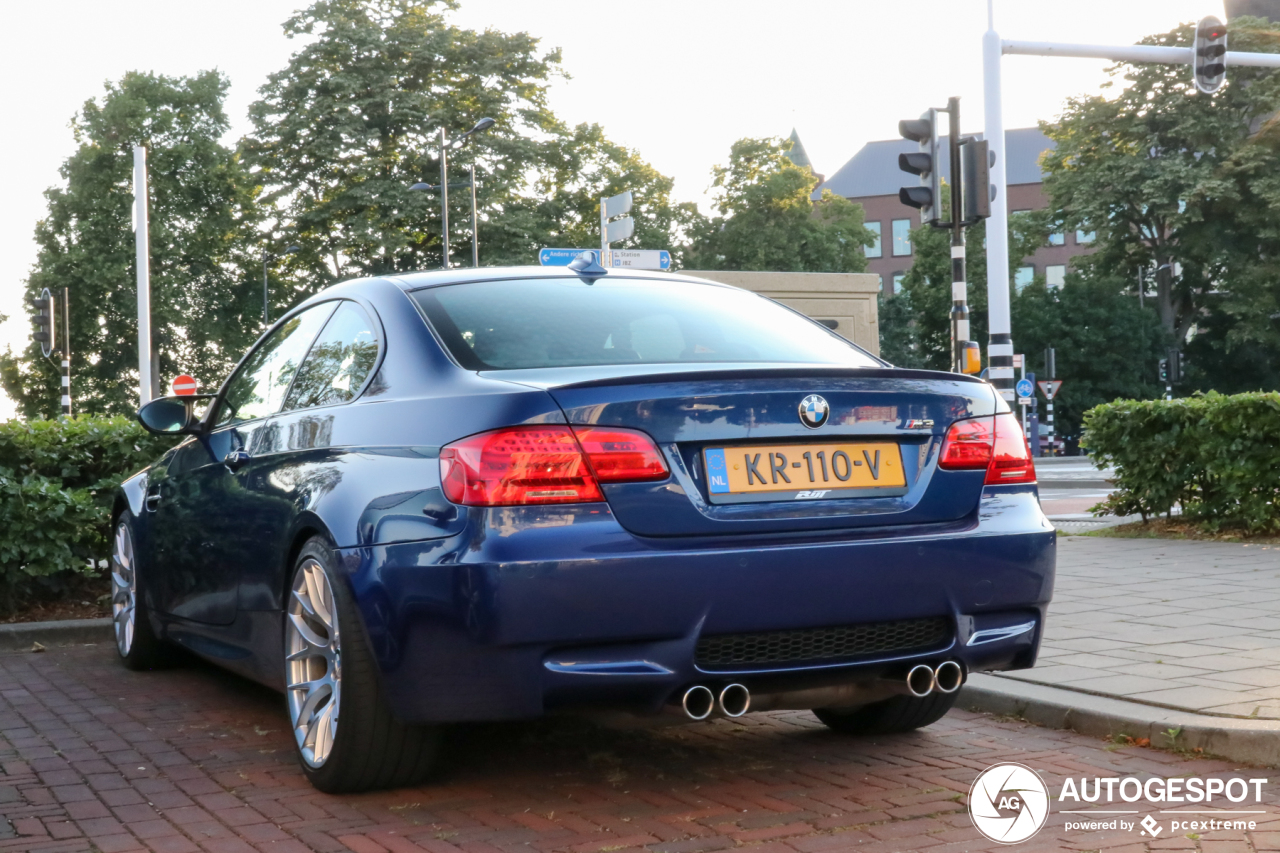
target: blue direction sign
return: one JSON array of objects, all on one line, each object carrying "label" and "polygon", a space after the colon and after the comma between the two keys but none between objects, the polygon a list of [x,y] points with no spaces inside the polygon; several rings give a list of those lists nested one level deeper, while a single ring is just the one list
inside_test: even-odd
[{"label": "blue direction sign", "polygon": [[671,264],[671,257],[669,252],[665,250],[634,250],[628,249],[620,250],[614,249],[610,251],[610,259],[609,266],[614,267],[663,270],[670,270]]},{"label": "blue direction sign", "polygon": [[539,253],[539,261],[542,266],[566,266],[583,252],[593,250],[566,248],[542,248]]},{"label": "blue direction sign", "polygon": [[1017,382],[1015,387],[1018,396],[1029,398],[1034,395],[1035,387],[1034,383],[1030,379],[1023,378]]}]

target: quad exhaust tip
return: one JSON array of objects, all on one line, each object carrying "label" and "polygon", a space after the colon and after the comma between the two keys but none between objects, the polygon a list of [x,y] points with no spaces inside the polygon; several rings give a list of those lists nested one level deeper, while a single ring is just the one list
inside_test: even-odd
[{"label": "quad exhaust tip", "polygon": [[750,709],[750,692],[744,685],[734,683],[723,688],[719,695],[719,709],[726,717],[735,718],[743,716]]},{"label": "quad exhaust tip", "polygon": [[695,685],[685,692],[682,699],[682,708],[690,719],[699,721],[707,719],[715,709],[716,700],[715,696],[709,688],[701,685]]},{"label": "quad exhaust tip", "polygon": [[946,694],[954,693],[961,687],[964,681],[964,672],[959,663],[953,660],[948,660],[939,665],[934,671],[934,686],[940,692]]},{"label": "quad exhaust tip", "polygon": [[906,683],[907,688],[912,695],[918,697],[925,697],[933,691],[936,679],[934,670],[927,665],[921,664],[912,668],[907,674]]}]

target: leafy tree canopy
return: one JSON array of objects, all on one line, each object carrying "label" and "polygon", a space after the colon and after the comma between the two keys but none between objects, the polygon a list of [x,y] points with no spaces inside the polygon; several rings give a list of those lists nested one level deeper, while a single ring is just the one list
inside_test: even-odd
[{"label": "leafy tree canopy", "polygon": [[746,139],[738,140],[731,148],[729,164],[713,169],[713,186],[719,215],[695,227],[694,236],[685,254],[684,267],[699,269],[837,272],[860,272],[866,269],[865,247],[871,245],[875,237],[864,225],[863,207],[825,190],[815,203],[810,198],[818,182],[811,169],[794,164],[786,155],[792,143],[781,139]]},{"label": "leafy tree canopy", "polygon": [[[73,369],[72,394],[77,411],[112,414],[131,412],[137,389],[137,329],[135,245],[131,222],[133,145],[148,147],[153,342],[161,378],[189,370],[206,387],[217,384],[260,332],[261,295],[253,271],[257,224],[254,187],[233,151],[218,142],[229,126],[222,106],[229,82],[212,70],[187,78],[129,72],[119,83],[108,84],[103,98],[86,102],[71,124],[78,148],[59,170],[66,185],[47,190],[48,214],[36,227],[38,257],[24,290],[29,300],[44,289],[70,288]],[[59,411],[59,372],[32,343],[21,355],[0,355],[4,388],[25,416],[54,415]]]},{"label": "leafy tree canopy", "polygon": [[[637,198],[638,230],[632,241],[648,248],[671,248],[693,209],[670,202],[671,182],[629,150],[610,142],[596,124],[566,128],[547,107],[546,85],[561,72],[559,50],[543,51],[528,33],[477,32],[453,26],[445,18],[454,0],[319,0],[284,23],[287,35],[310,37],[285,68],[270,77],[250,111],[255,130],[244,147],[277,210],[279,242],[297,243],[304,250],[287,261],[300,274],[286,303],[338,278],[441,266],[441,203],[437,192],[411,191],[414,182],[440,183],[438,127],[455,138],[484,116],[497,123],[448,156],[450,184],[466,183],[467,166],[476,165],[481,256],[485,264],[534,263],[538,249],[547,245],[598,246],[598,198],[628,188]],[[463,264],[470,253],[470,192],[457,186],[449,196],[451,259]]]},{"label": "leafy tree canopy", "polygon": [[[948,371],[951,364],[951,338],[952,276],[949,231],[922,225],[911,230],[913,261],[902,282],[902,293],[893,298],[907,297],[907,306],[900,307],[888,316],[889,326],[881,322],[882,335],[895,335],[901,340],[893,344],[901,361],[891,361],[898,365]],[[978,342],[985,356],[988,334],[988,304],[985,244],[985,221],[966,229],[966,277],[971,339]],[[1047,240],[1047,214],[1041,210],[1017,214],[1010,221],[1010,273]],[[950,198],[949,188],[944,183],[942,205],[945,210]],[[909,325],[909,331],[899,328],[905,320]],[[1013,339],[1018,342],[1016,326]]]},{"label": "leafy tree canopy", "polygon": [[[1280,75],[1266,69],[1231,66],[1227,84],[1214,96],[1196,92],[1185,65],[1119,64],[1110,70],[1124,85],[1118,90],[1108,81],[1102,94],[1070,99],[1060,119],[1041,127],[1057,144],[1043,159],[1051,208],[1060,212],[1064,225],[1097,231],[1097,253],[1092,263],[1107,275],[1134,282],[1140,267],[1155,277],[1159,318],[1177,346],[1187,338],[1218,290],[1229,294],[1219,308],[1238,316],[1223,344],[1249,339],[1280,344],[1280,337],[1267,316],[1278,308],[1280,272],[1280,138],[1273,117],[1280,106]],[[1271,51],[1277,46],[1270,24],[1258,19],[1240,18],[1231,21],[1232,50]],[[1194,25],[1188,24],[1143,40],[1146,44],[1186,46],[1193,42]]]}]

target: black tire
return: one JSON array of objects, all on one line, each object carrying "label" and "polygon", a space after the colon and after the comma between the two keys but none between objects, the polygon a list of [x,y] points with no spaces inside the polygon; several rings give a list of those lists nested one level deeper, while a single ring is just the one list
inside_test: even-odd
[{"label": "black tire", "polygon": [[[376,665],[352,595],[336,570],[336,561],[330,544],[316,536],[303,545],[293,569],[284,616],[285,654],[289,655],[291,606],[298,607],[292,592],[304,569],[318,564],[329,584],[337,622],[337,658],[340,662],[336,729],[327,753],[318,765],[308,756],[295,728],[295,746],[303,771],[316,789],[334,794],[407,786],[420,782],[430,774],[439,747],[438,728],[407,725],[394,718],[382,694]],[[286,710],[293,722],[292,699],[302,699],[306,692],[286,689]],[[290,662],[286,660],[286,684],[291,683]]]},{"label": "black tire", "polygon": [[948,694],[935,691],[924,697],[905,695],[897,696],[854,709],[814,709],[813,713],[827,726],[833,730],[845,734],[872,735],[908,732],[933,724],[947,714],[957,701],[959,691]]},{"label": "black tire", "polygon": [[[156,635],[153,627],[145,590],[146,568],[136,548],[136,538],[133,533],[134,517],[126,510],[117,518],[113,528],[112,553],[109,565],[112,576],[112,595],[113,629],[118,653],[125,668],[136,671],[163,669],[173,664],[177,650]],[[122,623],[122,606],[132,610],[132,631],[128,630]],[[127,567],[122,560],[124,546],[128,548]]]}]

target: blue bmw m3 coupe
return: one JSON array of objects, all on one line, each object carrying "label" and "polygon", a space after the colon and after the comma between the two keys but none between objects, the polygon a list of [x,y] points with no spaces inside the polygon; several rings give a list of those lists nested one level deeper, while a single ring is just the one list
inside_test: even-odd
[{"label": "blue bmw m3 coupe", "polygon": [[284,693],[302,767],[315,786],[330,793],[411,784],[428,772],[443,723],[528,718],[563,709],[669,712],[697,720],[774,709],[809,709],[838,733],[901,732],[928,725],[947,713],[968,673],[1033,666],[1053,585],[1056,536],[1038,504],[1034,467],[1018,423],[992,385],[963,375],[893,368],[814,321],[754,293],[681,275],[615,271],[576,261],[573,268],[487,268],[387,276],[343,283],[308,299],[266,331],[215,395],[156,399],[138,413],[150,430],[186,437],[163,458],[122,484],[114,509],[113,600],[118,651],[129,668],[155,668],[175,645]]}]

